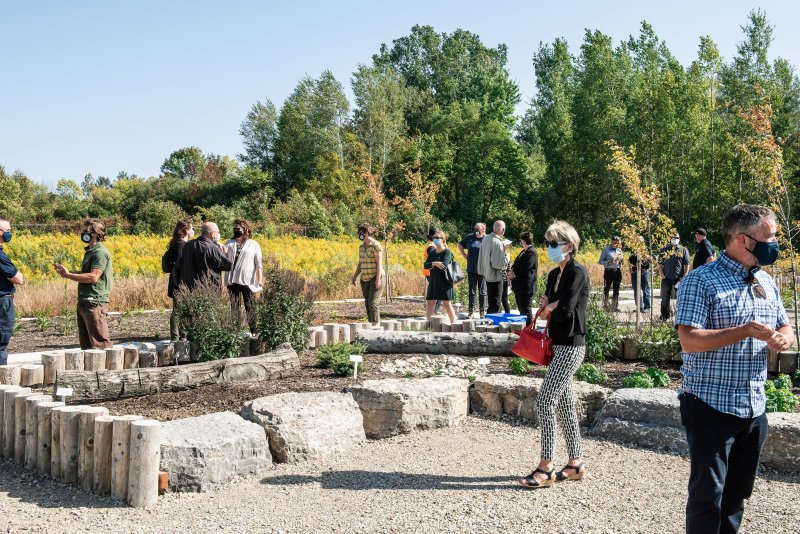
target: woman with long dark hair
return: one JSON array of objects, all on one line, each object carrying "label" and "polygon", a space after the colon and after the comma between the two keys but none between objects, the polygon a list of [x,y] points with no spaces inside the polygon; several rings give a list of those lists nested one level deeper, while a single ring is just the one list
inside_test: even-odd
[{"label": "woman with long dark hair", "polygon": [[238,219],[233,222],[233,237],[226,242],[227,254],[232,262],[232,268],[226,275],[225,280],[229,293],[232,308],[237,318],[241,319],[241,306],[243,300],[248,325],[252,334],[256,331],[255,300],[255,293],[260,290],[263,280],[262,253],[260,246],[253,238],[253,226],[248,220]]},{"label": "woman with long dark hair", "polygon": [[189,239],[194,235],[193,225],[191,219],[184,219],[178,221],[175,227],[167,250],[162,257],[162,269],[165,273],[169,273],[168,291],[168,295],[173,301],[172,312],[170,316],[170,340],[175,341],[186,337],[176,311],[175,298],[175,291],[179,282],[176,278],[177,273],[173,273],[174,266],[180,257],[184,246]]}]

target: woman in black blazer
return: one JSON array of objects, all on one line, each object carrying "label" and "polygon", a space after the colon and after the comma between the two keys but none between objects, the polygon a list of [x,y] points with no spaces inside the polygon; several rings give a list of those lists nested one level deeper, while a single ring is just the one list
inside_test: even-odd
[{"label": "woman in black blazer", "polygon": [[[578,480],[584,477],[586,470],[582,461],[580,435],[571,379],[585,358],[586,311],[590,289],[588,272],[574,259],[581,241],[574,227],[563,221],[555,221],[546,232],[548,258],[557,265],[548,275],[546,291],[539,304],[542,318],[549,319],[549,335],[552,340],[553,356],[536,401],[536,406],[541,432],[541,456],[537,466],[530,475],[518,481],[522,486],[533,488],[550,486],[557,481]],[[568,462],[559,472],[555,472],[554,462],[556,434],[556,410],[558,412],[569,456]]]},{"label": "woman in black blazer", "polygon": [[523,249],[516,257],[509,273],[509,277],[519,313],[527,316],[526,325],[530,325],[533,317],[532,308],[532,300],[537,291],[538,263],[538,255],[532,246],[533,236],[530,232],[523,232],[520,236],[520,243]]}]

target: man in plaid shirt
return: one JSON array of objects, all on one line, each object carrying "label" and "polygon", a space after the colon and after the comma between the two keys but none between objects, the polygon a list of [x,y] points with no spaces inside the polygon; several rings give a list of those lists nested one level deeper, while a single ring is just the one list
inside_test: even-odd
[{"label": "man in plaid shirt", "polygon": [[725,217],[722,230],[726,248],[717,261],[689,273],[680,285],[677,296],[676,324],[683,351],[683,386],[679,396],[682,422],[686,431],[691,464],[686,511],[686,533],[725,533],[738,531],[744,508],[744,500],[751,495],[756,476],[760,452],[767,435],[764,383],[767,375],[767,352],[788,350],[794,342],[794,335],[774,280],[759,267],[774,264],[778,255],[775,214],[767,208],[743,204],[733,208]]}]

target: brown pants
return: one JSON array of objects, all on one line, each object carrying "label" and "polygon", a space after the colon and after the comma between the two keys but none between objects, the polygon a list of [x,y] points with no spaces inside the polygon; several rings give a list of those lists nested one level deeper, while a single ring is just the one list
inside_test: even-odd
[{"label": "brown pants", "polygon": [[107,321],[106,304],[87,301],[79,301],[77,308],[77,321],[79,340],[81,349],[101,349],[112,348],[113,344],[110,339]]}]

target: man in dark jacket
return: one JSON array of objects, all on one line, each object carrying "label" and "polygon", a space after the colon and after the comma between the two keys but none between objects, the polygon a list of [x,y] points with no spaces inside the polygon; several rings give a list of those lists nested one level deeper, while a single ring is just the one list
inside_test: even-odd
[{"label": "man in dark jacket", "polygon": [[660,250],[658,268],[661,279],[661,320],[667,320],[671,315],[671,311],[670,300],[676,291],[676,287],[686,274],[687,274],[690,262],[688,249],[680,244],[680,235],[676,232],[672,237],[669,244]]},{"label": "man in dark jacket", "polygon": [[191,290],[202,279],[207,277],[213,279],[221,288],[221,272],[231,270],[232,263],[226,252],[226,248],[220,243],[220,233],[217,225],[212,222],[205,222],[202,227],[202,235],[197,239],[187,242],[183,248],[182,252],[175,265],[176,278],[179,285],[184,285]]},{"label": "man in dark jacket", "polygon": [[514,293],[519,313],[526,316],[526,325],[530,325],[533,319],[532,308],[532,300],[537,291],[538,275],[538,259],[536,251],[532,246],[533,236],[530,232],[523,232],[520,236],[520,243],[523,249],[516,257],[509,273],[509,278],[511,282],[511,288]]},{"label": "man in dark jacket", "polygon": [[695,233],[696,253],[693,260],[692,269],[695,269],[714,260],[715,256],[714,247],[707,238],[707,234],[706,230],[702,228],[698,228]]}]

